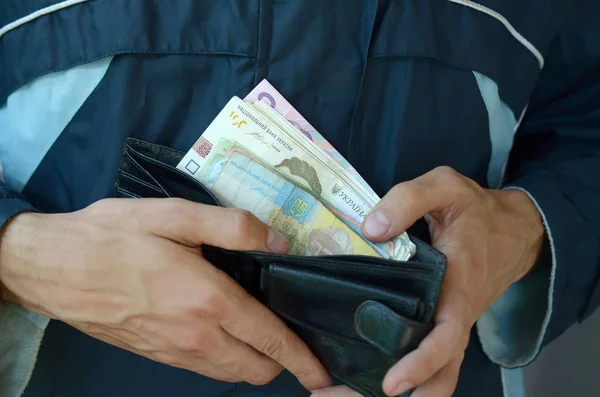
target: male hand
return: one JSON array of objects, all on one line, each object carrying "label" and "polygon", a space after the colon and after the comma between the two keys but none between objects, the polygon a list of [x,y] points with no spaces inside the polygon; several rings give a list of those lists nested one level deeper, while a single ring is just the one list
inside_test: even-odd
[{"label": "male hand", "polygon": [[203,258],[200,246],[206,244],[234,250],[255,250],[283,253],[289,248],[289,242],[246,211],[207,206],[177,199],[106,199],[74,213],[49,215],[22,213],[8,224],[0,241],[0,281],[5,287],[4,299],[12,300],[33,311],[65,322],[98,339],[166,364],[187,369],[218,380],[233,382],[245,381],[256,385],[268,383],[285,367],[309,390],[331,385],[327,372],[302,341],[270,311],[255,300],[234,281]]},{"label": "male hand", "polygon": [[[428,223],[433,245],[447,256],[448,265],[435,317],[435,327],[417,349],[404,357],[388,371],[381,387],[388,396],[396,396],[416,387],[411,397],[450,397],[454,392],[471,329],[481,314],[512,284],[527,274],[534,264],[542,245],[544,230],[539,212],[526,194],[517,190],[497,190],[483,189],[473,181],[446,167],[440,167],[416,179],[396,185],[371,212],[362,226],[363,235],[373,241],[385,241],[401,233],[423,216]],[[313,393],[311,397],[359,397],[361,395],[344,386],[323,389]]]}]

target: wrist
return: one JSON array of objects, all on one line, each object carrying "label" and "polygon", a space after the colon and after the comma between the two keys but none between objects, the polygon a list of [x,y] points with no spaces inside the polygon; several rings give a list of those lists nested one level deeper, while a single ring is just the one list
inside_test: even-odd
[{"label": "wrist", "polygon": [[0,230],[0,299],[22,305],[21,290],[27,286],[19,282],[20,275],[27,274],[27,265],[30,258],[34,255],[36,223],[41,215],[31,212],[22,212],[9,219]]},{"label": "wrist", "polygon": [[515,224],[514,232],[519,234],[518,235],[523,244],[523,248],[519,263],[519,270],[516,282],[528,274],[534,269],[539,266],[543,266],[546,250],[549,250],[549,245],[547,239],[546,232],[541,214],[532,199],[524,192],[520,190],[505,190],[503,191],[508,199],[506,203],[512,211]]}]

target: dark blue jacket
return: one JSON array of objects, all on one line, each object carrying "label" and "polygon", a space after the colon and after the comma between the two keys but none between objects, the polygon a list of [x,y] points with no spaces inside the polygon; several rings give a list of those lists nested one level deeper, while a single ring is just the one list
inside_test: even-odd
[{"label": "dark blue jacket", "polygon": [[[544,346],[571,325],[586,318],[600,302],[600,2],[579,0],[481,1],[459,0],[88,0],[3,0],[0,4],[0,153],[3,183],[0,188],[0,225],[19,211],[61,212],[77,210],[110,195],[125,137],[132,136],[187,151],[233,94],[242,97],[266,77],[356,168],[380,196],[395,184],[418,176],[440,165],[448,165],[488,188],[521,188],[532,197],[542,214],[552,247],[547,271],[532,274],[514,286],[484,313],[474,329],[456,396],[502,395],[499,365],[510,369],[528,364]],[[25,396],[248,396],[300,396],[306,394],[286,372],[269,386],[230,385],[155,363],[89,338],[64,325],[0,301],[0,396],[17,396],[29,382]],[[502,375],[511,393],[518,389],[518,370],[505,370]],[[412,232],[426,239],[425,229],[418,223]],[[39,359],[29,383],[35,357]]]}]

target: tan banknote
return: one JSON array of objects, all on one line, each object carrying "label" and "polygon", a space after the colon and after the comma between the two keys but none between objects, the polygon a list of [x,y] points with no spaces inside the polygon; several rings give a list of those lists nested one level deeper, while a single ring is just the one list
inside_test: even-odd
[{"label": "tan banknote", "polygon": [[[205,165],[208,157],[220,138],[224,137],[250,150],[266,164],[282,172],[291,180],[312,191],[324,202],[330,203],[346,221],[359,226],[372,206],[358,193],[323,162],[311,154],[291,137],[248,104],[234,96],[210,125],[178,165],[178,168],[194,177]],[[395,244],[394,241],[376,244],[392,259],[407,260],[412,254],[410,247],[404,244]]]},{"label": "tan banknote", "polygon": [[357,255],[380,256],[378,252],[368,243],[344,224],[315,197],[304,189],[287,180],[251,154],[223,137],[216,145],[202,170],[195,175],[225,206],[245,209],[251,212],[261,220],[286,236],[289,240],[291,245],[289,253],[293,255]]}]

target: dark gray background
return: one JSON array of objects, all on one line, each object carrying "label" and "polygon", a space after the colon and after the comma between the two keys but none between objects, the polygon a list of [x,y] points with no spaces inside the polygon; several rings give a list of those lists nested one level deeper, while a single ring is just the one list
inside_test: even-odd
[{"label": "dark gray background", "polygon": [[600,396],[600,311],[596,311],[591,317],[581,324],[574,325],[564,334],[546,347],[534,362],[524,369],[526,397],[596,397]]}]

